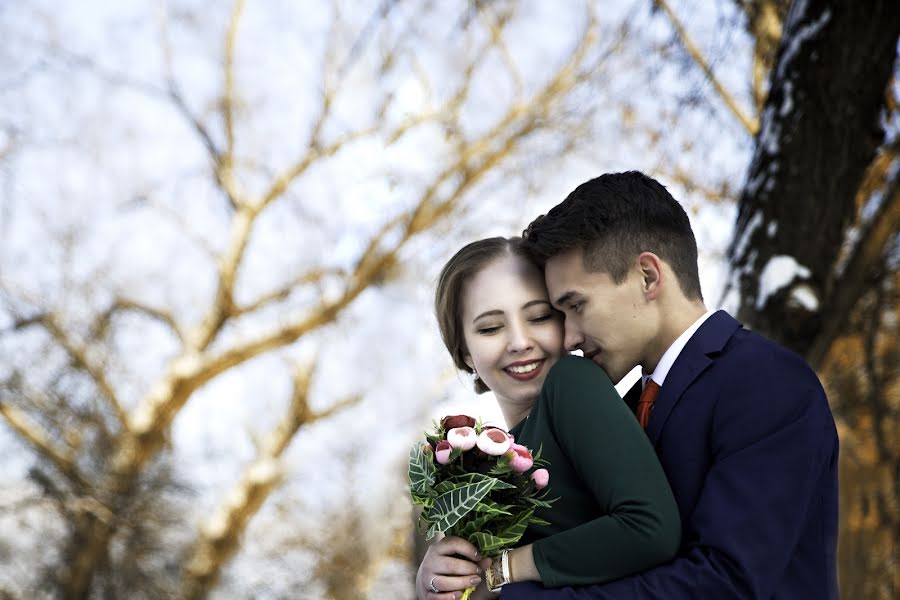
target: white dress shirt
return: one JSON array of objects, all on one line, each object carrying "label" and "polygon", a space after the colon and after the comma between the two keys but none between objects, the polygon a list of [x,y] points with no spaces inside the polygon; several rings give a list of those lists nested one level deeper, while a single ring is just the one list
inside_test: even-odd
[{"label": "white dress shirt", "polygon": [[662,356],[654,371],[650,374],[642,373],[642,390],[650,378],[659,385],[662,386],[669,371],[686,344],[701,325],[716,311],[712,310],[708,310],[680,335],[670,346]]}]

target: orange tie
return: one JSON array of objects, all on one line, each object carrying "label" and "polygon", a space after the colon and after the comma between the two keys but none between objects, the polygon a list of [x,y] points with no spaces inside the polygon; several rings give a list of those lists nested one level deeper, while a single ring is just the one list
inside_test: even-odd
[{"label": "orange tie", "polygon": [[644,429],[647,426],[654,403],[661,387],[654,380],[650,379],[645,386],[641,394],[637,407],[637,417],[640,424]]}]

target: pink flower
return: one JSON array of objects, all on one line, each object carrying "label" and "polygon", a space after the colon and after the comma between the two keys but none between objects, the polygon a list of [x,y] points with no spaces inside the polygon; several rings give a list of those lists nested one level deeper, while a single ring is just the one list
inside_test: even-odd
[{"label": "pink flower", "polygon": [[511,468],[518,473],[523,473],[533,466],[533,458],[530,451],[527,447],[514,443],[512,443],[510,448],[506,455],[508,457]]},{"label": "pink flower", "polygon": [[537,489],[542,489],[548,485],[549,479],[549,473],[546,469],[542,468],[536,470],[532,473],[531,478],[534,482]]},{"label": "pink flower", "polygon": [[442,465],[446,464],[449,460],[452,449],[450,443],[446,440],[441,440],[437,445],[435,451],[435,455],[438,463]]},{"label": "pink flower", "polygon": [[507,433],[498,428],[486,428],[481,432],[476,441],[478,448],[489,455],[497,456],[505,454],[510,448],[511,442]]},{"label": "pink flower", "polygon": [[449,415],[441,419],[441,426],[445,431],[449,431],[451,429],[461,427],[475,427],[476,421],[474,418],[467,415]]},{"label": "pink flower", "polygon": [[477,434],[474,428],[466,426],[464,427],[458,427],[448,430],[446,439],[454,449],[459,449],[463,451],[467,451],[475,446]]}]

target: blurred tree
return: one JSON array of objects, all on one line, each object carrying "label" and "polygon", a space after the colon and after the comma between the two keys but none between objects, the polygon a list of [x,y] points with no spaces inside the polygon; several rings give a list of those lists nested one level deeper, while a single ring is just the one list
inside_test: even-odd
[{"label": "blurred tree", "polygon": [[[727,300],[745,322],[805,354],[828,385],[843,440],[841,586],[857,598],[885,598],[898,588],[895,541],[900,536],[897,347],[898,231],[897,96],[897,17],[884,0],[850,6],[824,1],[738,0],[706,4],[662,0],[559,6],[536,2],[368,2],[233,4],[229,10],[187,1],[160,4],[155,13],[119,2],[103,17],[34,0],[0,9],[0,133],[0,415],[30,454],[27,480],[10,487],[16,494],[0,497],[0,525],[12,520],[23,538],[0,545],[0,596],[203,598],[228,585],[228,596],[276,595],[358,597],[372,588],[386,560],[407,561],[410,541],[393,524],[373,543],[371,522],[359,514],[386,513],[391,501],[350,498],[304,520],[297,517],[296,489],[313,487],[286,474],[287,453],[321,428],[338,431],[352,418],[364,423],[372,373],[397,369],[390,343],[428,326],[397,313],[428,302],[424,275],[445,256],[451,233],[510,231],[533,216],[527,199],[549,182],[563,191],[599,170],[639,167],[680,188],[700,226],[707,207],[739,205],[739,218],[728,258],[734,272]],[[213,484],[218,502],[195,498],[206,465],[184,449],[200,427],[177,427],[186,421],[223,422],[229,393],[254,404],[254,442],[239,473],[227,472]],[[230,567],[250,552],[259,572],[290,551],[279,586],[259,593]],[[735,184],[745,152],[754,151],[746,185]],[[730,27],[735,47],[717,48],[711,40]],[[724,27],[698,27],[711,11]],[[251,437],[229,429],[229,441]]]},{"label": "blurred tree", "polygon": [[[457,4],[383,2],[365,22],[338,2],[318,6],[314,19],[327,26],[327,35],[281,51],[321,52],[320,79],[306,87],[307,98],[260,97],[256,85],[291,67],[291,56],[269,71],[257,51],[268,28],[293,27],[286,39],[296,43],[304,28],[282,22],[283,15],[236,1],[229,15],[187,3],[158,14],[158,58],[140,57],[148,68],[130,70],[113,55],[78,51],[77,34],[51,7],[32,6],[49,27],[37,34],[10,24],[9,60],[17,50],[32,59],[6,87],[46,102],[47,85],[68,87],[74,98],[50,108],[20,105],[2,115],[16,126],[0,147],[8,177],[26,179],[53,164],[59,195],[71,203],[72,211],[41,187],[28,187],[36,205],[7,196],[4,229],[40,233],[31,241],[7,238],[3,254],[0,415],[36,456],[32,476],[43,496],[52,498],[66,533],[43,543],[61,547],[57,560],[47,560],[45,577],[19,591],[28,597],[41,588],[66,599],[120,596],[204,598],[212,590],[255,514],[283,480],[282,455],[301,431],[360,401],[356,394],[315,411],[310,398],[322,328],[338,322],[367,291],[381,290],[402,271],[398,266],[427,232],[439,240],[441,228],[472,205],[486,179],[509,177],[540,156],[540,144],[552,165],[557,146],[575,147],[576,132],[591,121],[592,109],[575,101],[611,46],[600,46],[594,16],[584,8],[554,58],[537,71],[524,73],[507,46],[508,28],[518,24],[516,2]],[[187,532],[177,502],[166,499],[180,484],[169,468],[173,425],[186,406],[214,381],[262,356],[279,353],[298,365],[283,417],[256,441],[256,456],[195,534]],[[393,188],[361,196],[354,179],[371,170],[359,161],[386,155]],[[300,258],[288,267],[272,260],[271,237],[286,222]],[[221,56],[205,63],[191,52],[191,43],[221,31]],[[122,118],[114,106],[93,112],[120,97],[153,115],[150,126]],[[139,241],[145,228],[175,225],[176,236]],[[37,245],[46,245],[53,262],[35,265],[24,259]],[[78,117],[58,119],[66,131],[46,129],[41,120],[62,110]],[[319,569],[333,597],[343,597],[331,570]],[[181,121],[173,143],[155,139],[171,129],[174,118]],[[161,259],[155,271],[140,262],[156,255]],[[105,135],[111,122],[126,138]],[[114,235],[124,219],[131,234]],[[98,244],[119,246],[113,253],[99,251]],[[129,258],[128,248],[146,244]],[[117,201],[103,201],[106,188]],[[93,179],[80,187],[81,173]],[[268,267],[268,281],[257,272]],[[291,110],[298,101],[308,110]]]}]

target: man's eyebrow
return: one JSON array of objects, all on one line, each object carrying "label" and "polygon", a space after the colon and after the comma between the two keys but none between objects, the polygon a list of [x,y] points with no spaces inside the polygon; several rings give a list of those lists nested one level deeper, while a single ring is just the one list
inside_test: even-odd
[{"label": "man's eyebrow", "polygon": [[558,298],[553,304],[558,308],[562,306],[576,296],[578,292],[572,291],[567,291]]}]

